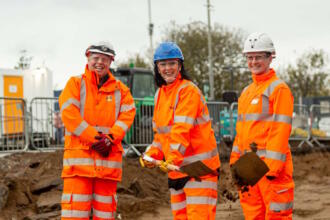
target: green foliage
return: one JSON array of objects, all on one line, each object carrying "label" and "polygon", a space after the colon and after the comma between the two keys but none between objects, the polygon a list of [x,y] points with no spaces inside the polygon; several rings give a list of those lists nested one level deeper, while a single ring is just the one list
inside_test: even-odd
[{"label": "green foliage", "polygon": [[306,52],[297,59],[295,65],[290,65],[286,68],[285,72],[287,75],[287,80],[296,100],[299,96],[305,97],[326,96],[330,94],[329,83],[330,83],[329,76],[329,70],[326,65],[328,61],[328,57],[323,50],[312,50]]},{"label": "green foliage", "polygon": [[126,61],[119,63],[118,67],[132,68],[134,67],[145,68],[149,68],[149,66],[145,60],[145,59],[140,56],[139,54],[135,54],[134,56],[128,58]]},{"label": "green foliage", "polygon": [[[215,93],[215,99],[220,100],[223,90],[231,90],[231,70],[233,74],[233,88],[240,92],[249,82],[250,73],[245,69],[246,63],[242,54],[243,40],[242,30],[238,29],[230,29],[215,23],[211,32],[213,60],[213,66]],[[202,89],[203,87],[203,83],[208,82],[209,77],[208,73],[209,69],[208,54],[208,44],[207,35],[208,31],[206,23],[200,22],[194,22],[184,25],[176,25],[173,21],[165,31],[164,41],[173,41],[177,43],[182,50],[185,59],[184,62],[185,68],[192,77],[195,83]],[[227,67],[232,67],[231,69]]]}]

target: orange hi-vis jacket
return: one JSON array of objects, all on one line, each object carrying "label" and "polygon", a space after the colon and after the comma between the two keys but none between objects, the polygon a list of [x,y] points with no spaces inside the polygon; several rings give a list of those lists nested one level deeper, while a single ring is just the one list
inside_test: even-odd
[{"label": "orange hi-vis jacket", "polygon": [[238,101],[238,116],[236,128],[237,134],[234,142],[230,159],[230,164],[233,164],[241,156],[245,153],[252,150],[251,145],[257,148],[257,153],[261,159],[263,159],[268,166],[270,170],[266,175],[278,177],[283,171],[292,178],[292,165],[291,154],[288,142],[291,130],[291,125],[293,110],[293,97],[289,88],[281,79],[277,78],[275,71],[271,69],[267,73],[260,75],[253,74],[253,83],[246,87],[243,91]]},{"label": "orange hi-vis jacket", "polygon": [[[154,98],[155,102],[153,121],[154,139],[152,144],[146,149],[146,153],[152,157],[159,160],[172,160],[174,164],[181,166],[189,164],[196,161],[201,161],[210,168],[216,171],[220,166],[220,162],[216,142],[212,128],[208,110],[205,99],[199,89],[190,81],[181,78],[180,74],[174,83],[164,86],[157,90]],[[169,178],[174,179],[188,176],[179,172],[169,171]]]},{"label": "orange hi-vis jacket", "polygon": [[[95,177],[115,180],[120,182],[122,175],[122,155],[123,149],[121,145],[121,141],[134,120],[135,112],[135,108],[134,101],[129,90],[124,84],[119,81],[108,71],[109,79],[98,89],[97,85],[99,80],[97,74],[89,70],[86,65],[85,73],[81,76],[75,77],[71,77],[61,94],[59,98],[62,119],[66,129],[65,140],[65,149],[64,153],[62,177],[82,176],[89,177]],[[96,143],[95,136],[99,136],[98,131],[107,134],[112,134],[114,140],[114,144],[108,157],[104,158],[90,148],[91,144]]]}]

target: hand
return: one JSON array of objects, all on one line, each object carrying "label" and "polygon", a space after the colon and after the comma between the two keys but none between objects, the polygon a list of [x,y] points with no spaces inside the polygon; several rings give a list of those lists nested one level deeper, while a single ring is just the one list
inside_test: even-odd
[{"label": "hand", "polygon": [[109,154],[111,149],[112,141],[111,137],[107,135],[100,133],[99,132],[99,136],[95,136],[95,139],[98,140],[98,141],[92,144],[91,148],[96,151],[103,157],[108,157]]},{"label": "hand", "polygon": [[141,167],[152,168],[156,167],[157,166],[153,163],[143,159],[142,155],[139,159],[139,160]]},{"label": "hand", "polygon": [[180,173],[180,168],[178,166],[174,165],[171,159],[169,159],[165,161],[161,161],[161,164],[160,162],[159,167],[162,171],[166,173],[170,171],[179,171]]}]

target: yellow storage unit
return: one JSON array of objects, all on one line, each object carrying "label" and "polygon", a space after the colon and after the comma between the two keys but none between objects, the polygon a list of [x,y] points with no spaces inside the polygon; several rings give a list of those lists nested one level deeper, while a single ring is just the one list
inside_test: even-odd
[{"label": "yellow storage unit", "polygon": [[[5,100],[4,104],[3,127],[4,135],[22,134],[24,130],[24,106],[21,100]],[[3,75],[3,86],[4,92],[3,90],[4,97],[15,98],[23,98],[23,76]]]}]

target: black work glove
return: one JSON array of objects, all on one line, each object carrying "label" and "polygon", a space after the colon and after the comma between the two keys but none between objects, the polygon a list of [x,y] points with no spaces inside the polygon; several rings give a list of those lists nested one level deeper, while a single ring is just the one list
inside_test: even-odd
[{"label": "black work glove", "polygon": [[112,139],[111,136],[100,133],[99,132],[99,136],[95,136],[95,139],[98,140],[98,141],[92,144],[91,148],[96,151],[103,157],[108,157],[108,156],[110,152],[112,143]]}]

